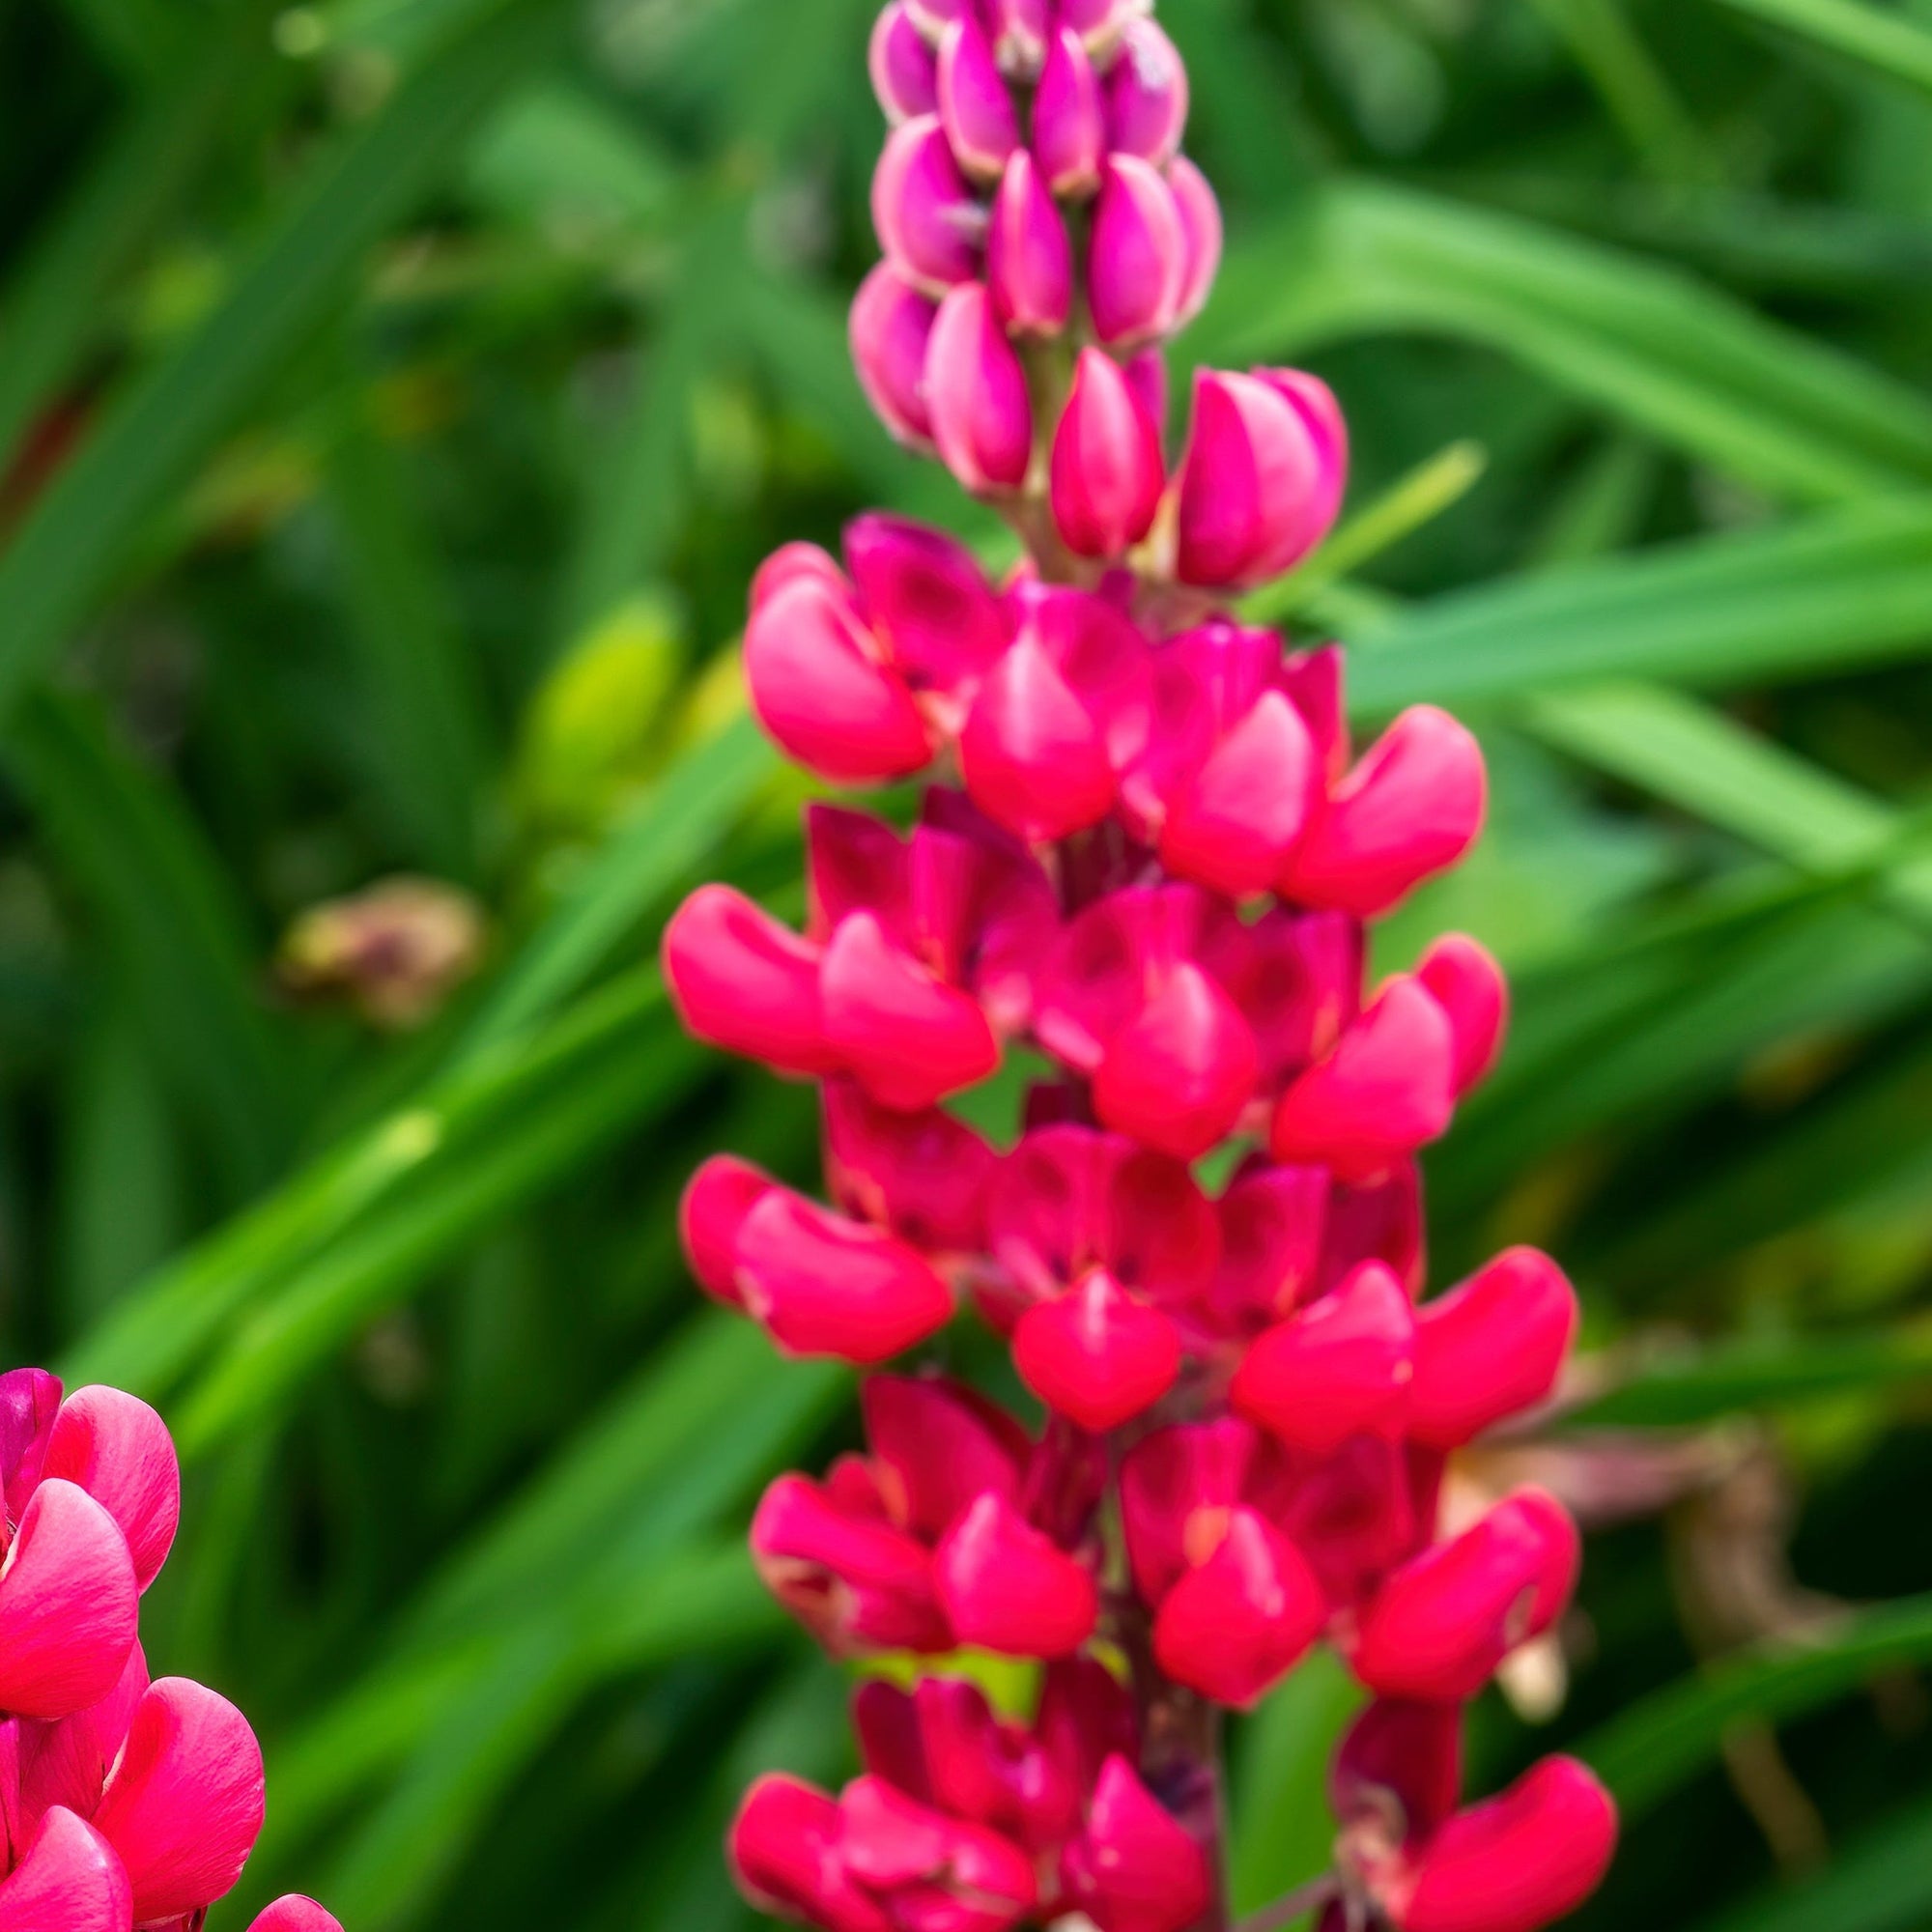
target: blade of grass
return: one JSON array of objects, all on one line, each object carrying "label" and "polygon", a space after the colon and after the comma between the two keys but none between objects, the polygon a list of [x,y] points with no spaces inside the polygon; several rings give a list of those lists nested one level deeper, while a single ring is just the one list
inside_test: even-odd
[{"label": "blade of grass", "polygon": [[1784,29],[1923,93],[1932,94],[1932,35],[1907,18],[1854,0],[1719,0],[1719,4]]}]

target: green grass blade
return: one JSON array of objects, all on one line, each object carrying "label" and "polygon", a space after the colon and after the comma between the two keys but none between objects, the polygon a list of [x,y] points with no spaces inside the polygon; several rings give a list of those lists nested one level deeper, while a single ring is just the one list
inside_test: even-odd
[{"label": "green grass blade", "polygon": [[1722,5],[1791,31],[1808,41],[1924,93],[1932,94],[1932,34],[1896,12],[1889,13],[1857,0],[1719,0]]}]

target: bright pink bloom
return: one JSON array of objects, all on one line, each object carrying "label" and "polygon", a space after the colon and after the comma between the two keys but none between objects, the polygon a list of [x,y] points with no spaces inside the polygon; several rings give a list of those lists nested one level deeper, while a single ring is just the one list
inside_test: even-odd
[{"label": "bright pink bloom", "polygon": [[1073,256],[1065,221],[1031,155],[1018,148],[1009,156],[994,200],[987,244],[987,282],[996,315],[1012,334],[1041,337],[1057,336],[1068,324],[1073,295]]},{"label": "bright pink bloom", "polygon": [[1184,66],[1171,40],[1151,18],[1141,18],[1128,24],[1107,76],[1105,90],[1108,146],[1115,153],[1135,156],[1161,167],[1176,158],[1188,115],[1188,84]]},{"label": "bright pink bloom", "polygon": [[1575,1909],[1600,1883],[1615,1846],[1615,1808],[1592,1773],[1572,1758],[1545,1758],[1500,1796],[1460,1810],[1460,1713],[1452,1706],[1378,1701],[1358,1719],[1340,1747],[1332,1779],[1333,1804],[1343,1826],[1341,1848],[1345,1881],[1401,1932],[1534,1932]]},{"label": "bright pink bloom", "polygon": [[72,1813],[58,1806],[46,1812],[11,1875],[0,1881],[0,1922],[11,1932],[127,1932],[132,1921],[132,1889],[117,1857],[100,1836]]},{"label": "bright pink bloom", "polygon": [[1166,479],[1158,424],[1116,360],[1091,346],[1080,352],[1070,391],[1053,442],[1050,471],[1052,511],[1061,536],[1078,555],[1106,559],[1118,558],[1147,535],[1159,505]]},{"label": "bright pink bloom", "polygon": [[1056,29],[1048,46],[1033,107],[1032,146],[1049,189],[1058,197],[1085,199],[1098,189],[1106,148],[1106,128],[1101,87],[1085,45],[1072,30],[1063,25]]},{"label": "bright pink bloom", "polygon": [[1437,1701],[1456,1701],[1474,1695],[1513,1648],[1548,1629],[1566,1606],[1576,1581],[1578,1560],[1577,1532],[1561,1506],[1541,1491],[1525,1489],[1503,1500],[1462,1536],[1425,1550],[1389,1575],[1360,1609],[1354,1633],[1345,1646],[1350,1665],[1359,1679],[1381,1695]]},{"label": "bright pink bloom", "polygon": [[252,1922],[249,1932],[343,1932],[339,1921],[312,1899],[299,1895],[288,1895],[271,1904]]},{"label": "bright pink bloom", "polygon": [[1173,191],[1155,166],[1134,156],[1114,154],[1106,160],[1093,222],[1088,271],[1089,308],[1096,334],[1107,348],[1130,345],[1167,332],[1175,324],[1187,284],[1189,264],[1187,234]]},{"label": "bright pink bloom", "polygon": [[1471,937],[1451,933],[1434,942],[1418,964],[1415,975],[1449,1015],[1456,1040],[1455,1088],[1459,1098],[1484,1078],[1499,1055],[1509,1017],[1508,986],[1494,958]]},{"label": "bright pink bloom", "polygon": [[1095,1783],[1085,1828],[1063,1854],[1061,1876],[1067,1897],[1104,1932],[1180,1932],[1204,1914],[1213,1894],[1213,1880],[1201,1846],[1151,1793],[1123,1755],[1108,1757]]},{"label": "bright pink bloom", "polygon": [[931,421],[924,395],[924,370],[937,303],[903,280],[891,266],[882,262],[868,274],[854,300],[850,314],[850,345],[859,381],[876,413],[896,440],[921,451],[933,450]]},{"label": "bright pink bloom", "polygon": [[968,14],[951,24],[940,39],[937,83],[940,119],[954,157],[965,171],[983,180],[997,179],[1019,145],[1018,124],[1012,98],[996,65],[993,46],[979,19]]},{"label": "bright pink bloom", "polygon": [[970,282],[980,270],[985,218],[958,163],[938,114],[925,114],[905,122],[891,133],[872,180],[871,208],[875,229],[888,261],[905,280],[938,298],[954,285]]},{"label": "bright pink bloom", "polygon": [[[1324,536],[1340,508],[1347,469],[1347,435],[1333,395],[1318,379],[1293,371],[1257,371],[1248,375],[1204,372],[1196,378],[1192,436],[1178,477],[1178,574],[1187,584],[1240,587],[1266,582],[1290,569]],[[1186,246],[1178,209],[1173,218],[1181,267],[1169,315],[1171,321],[1188,280]]]},{"label": "bright pink bloom", "polygon": [[1025,371],[993,308],[992,298],[982,284],[963,279],[943,300],[931,334],[925,376],[927,404],[940,454],[962,486],[979,496],[1019,489],[1026,479],[1034,451],[1032,408]]},{"label": "bright pink bloom", "polygon": [[873,91],[892,125],[934,113],[938,107],[937,72],[934,52],[901,0],[894,0],[878,14],[869,43],[868,66]]}]

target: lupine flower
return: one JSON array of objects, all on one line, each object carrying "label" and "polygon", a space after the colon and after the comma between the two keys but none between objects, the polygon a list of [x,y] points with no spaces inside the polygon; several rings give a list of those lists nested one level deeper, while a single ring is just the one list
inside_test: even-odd
[{"label": "lupine flower", "polygon": [[[1577,1532],[1559,1502],[1534,1486],[1444,1503],[1449,1457],[1550,1397],[1577,1330],[1576,1294],[1547,1256],[1513,1248],[1445,1293],[1428,1296],[1418,1159],[1502,1051],[1509,1005],[1501,969],[1475,939],[1451,934],[1372,986],[1366,927],[1467,852],[1486,810],[1482,753],[1445,712],[1414,707],[1358,755],[1347,723],[1340,654],[1240,622],[1226,600],[1291,571],[1325,538],[1343,505],[1349,442],[1337,398],[1306,371],[1200,372],[1184,439],[1170,447],[1166,344],[1208,301],[1224,241],[1214,190],[1184,154],[1188,78],[1149,0],[891,0],[872,35],[870,71],[888,125],[872,208],[886,260],[861,287],[850,325],[861,384],[887,427],[1009,522],[1028,554],[998,585],[955,539],[882,515],[857,519],[837,560],[809,545],[782,549],[755,579],[743,656],[754,712],[779,746],[835,786],[926,778],[910,834],[825,803],[808,808],[809,916],[798,933],[725,886],[701,887],[666,932],[666,979],[693,1032],[822,1088],[827,1206],[727,1154],[698,1170],[681,1211],[687,1256],[703,1289],[762,1321],[781,1350],[876,1367],[923,1345],[966,1307],[992,1327],[1047,1420],[1038,1435],[965,1385],[915,1371],[862,1383],[867,1451],[769,1487],[752,1531],[766,1584],[836,1655],[991,1650],[1046,1663],[1031,1722],[995,1715],[975,1686],[934,1675],[856,1697],[865,1772],[836,1797],[783,1777],[759,1780],[731,1831],[732,1864],[753,1900],[833,1932],[985,1932],[1082,1917],[1100,1932],[1183,1932],[1221,1908],[1206,1706],[1249,1706],[1324,1640],[1377,1697],[1336,1764],[1337,1855],[1321,1932],[1535,1932],[1595,1886],[1615,1837],[1610,1804],[1581,1767],[1553,1758],[1497,1798],[1459,1810],[1461,1704],[1562,1616],[1577,1577]],[[1017,1048],[1045,1056],[1003,1139],[952,1110]]]}]

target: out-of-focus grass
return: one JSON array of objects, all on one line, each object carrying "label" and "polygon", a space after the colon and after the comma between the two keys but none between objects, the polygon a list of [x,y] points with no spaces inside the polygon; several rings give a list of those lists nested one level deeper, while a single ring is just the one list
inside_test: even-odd
[{"label": "out-of-focus grass", "polygon": [[[187,1530],[152,1612],[152,1655],[242,1695],[268,1738],[273,1821],[247,1890],[303,1883],[362,1932],[744,1925],[716,1860],[732,1788],[756,1764],[839,1771],[838,1686],[760,1599],[736,1543],[757,1483],[850,1428],[842,1378],[792,1367],[694,1301],[670,1235],[675,1191],[701,1151],[727,1145],[808,1179],[810,1100],[681,1043],[650,960],[667,904],[699,873],[786,890],[800,793],[744,722],[728,654],[760,555],[880,500],[993,540],[985,521],[878,432],[844,364],[842,305],[869,256],[863,193],[879,128],[863,79],[869,0],[56,0],[0,22],[0,1202],[6,1353],[123,1380],[165,1403],[191,1463]],[[1590,1924],[1906,1929],[1932,1914],[1927,1388],[1932,1234],[1932,59],[1926,0],[1165,0],[1197,81],[1191,144],[1224,189],[1233,239],[1225,284],[1184,355],[1318,365],[1349,406],[1358,453],[1347,533],[1274,601],[1300,633],[1346,636],[1362,724],[1421,697],[1463,708],[1492,753],[1496,810],[1483,851],[1384,935],[1391,959],[1452,921],[1489,940],[1516,972],[1519,1022],[1505,1065],[1431,1164],[1439,1280],[1505,1239],[1543,1240],[1572,1264],[1587,1303],[1593,1400],[1527,1454],[1620,1482],[1626,1520],[1595,1542],[1559,1687],[1481,1707],[1473,1776],[1492,1782],[1555,1741],[1590,1753],[1631,1801],[1627,1848]],[[471,894],[485,964],[423,1027],[397,1034],[283,985],[276,948],[298,912],[403,872]],[[1321,1769],[1349,1690],[1312,1667],[1237,1736],[1237,1885],[1256,1901],[1321,1861]]]}]

